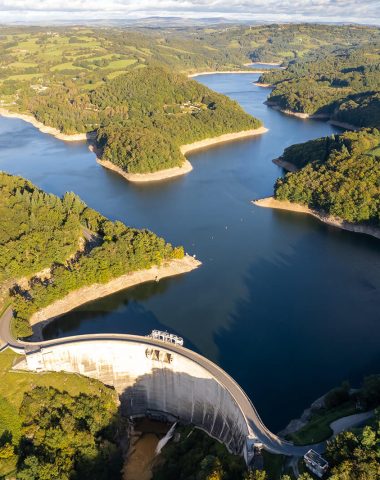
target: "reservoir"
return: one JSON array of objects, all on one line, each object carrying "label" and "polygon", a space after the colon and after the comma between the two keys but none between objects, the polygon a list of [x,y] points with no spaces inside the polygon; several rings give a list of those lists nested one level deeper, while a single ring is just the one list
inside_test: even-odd
[{"label": "reservoir", "polygon": [[186,176],[150,185],[134,185],[97,164],[94,156],[83,143],[69,144],[42,133],[21,120],[0,117],[0,169],[23,176],[47,191],[60,195],[67,191],[74,191],[90,206],[112,219],[118,219],[131,226],[149,228],[172,243],[184,245],[186,251],[203,261],[202,268],[183,276],[141,285],[88,304],[50,324],[45,331],[45,338],[99,332],[147,334],[153,329],[167,330],[184,338],[186,346],[199,352],[217,363],[238,381],[250,397],[266,425],[275,432],[280,429],[319,396],[348,378],[355,387],[362,377],[380,371],[380,243],[376,239],[330,227],[311,217],[289,212],[262,209],[251,204],[252,199],[272,195],[275,179],[284,173],[271,162],[289,145],[338,132],[336,128],[322,121],[300,119],[285,115],[264,105],[268,90],[254,85],[259,74],[217,74],[199,77],[198,81],[238,101],[246,111],[261,119],[270,131],[263,135],[218,146],[189,155],[194,170]]}]

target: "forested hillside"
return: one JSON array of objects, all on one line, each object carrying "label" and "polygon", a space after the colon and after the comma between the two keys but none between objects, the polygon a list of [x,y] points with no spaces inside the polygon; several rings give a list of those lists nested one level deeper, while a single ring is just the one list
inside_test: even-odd
[{"label": "forested hillside", "polygon": [[376,129],[364,129],[357,132],[347,132],[341,135],[335,135],[292,146],[286,149],[281,159],[296,165],[300,170],[277,180],[275,187],[275,199],[299,203],[314,209],[320,210],[349,222],[362,222],[378,226],[380,222],[380,131]]},{"label": "forested hillside", "polygon": [[184,158],[179,149],[179,145],[227,133],[257,128],[262,124],[249,115],[235,102],[180,74],[174,73],[159,67],[148,67],[117,76],[88,94],[80,94],[75,90],[67,89],[64,95],[58,90],[44,92],[30,100],[26,108],[41,122],[55,127],[66,133],[84,132],[97,129],[97,142],[103,158],[114,163],[126,171],[134,173],[144,173],[182,165]]},{"label": "forested hillside", "polygon": [[272,71],[264,74],[260,77],[259,82],[274,85],[274,89],[269,96],[268,103],[277,105],[282,109],[311,114],[324,115],[339,121],[348,123],[361,127],[380,127],[380,29],[366,43],[337,49],[329,47],[325,47],[302,58],[292,61],[286,70]]},{"label": "forested hillside", "polygon": [[[148,230],[139,230],[127,227],[121,222],[112,222],[87,206],[74,193],[68,193],[61,198],[45,193],[26,180],[0,172],[0,214],[2,219],[0,234],[0,287],[11,288],[12,301],[16,315],[14,326],[16,335],[25,336],[31,333],[28,319],[32,313],[73,291],[83,286],[99,283],[105,283],[114,278],[133,271],[148,268],[174,258],[182,258],[184,254],[182,247],[175,248]],[[16,281],[22,277],[29,279],[26,288],[23,282],[21,287]]]},{"label": "forested hillside", "polygon": [[93,93],[91,100],[103,114],[102,126],[98,129],[97,136],[98,146],[103,150],[103,158],[111,161],[128,172],[143,173],[181,165],[184,159],[180,151],[180,145],[228,133],[258,128],[262,123],[245,113],[237,103],[180,74],[171,73],[159,68],[148,68],[136,73],[118,77]]},{"label": "forested hillside", "polygon": [[[179,145],[226,133],[258,127],[259,123],[247,115],[233,102],[173,73],[206,70],[240,69],[247,61],[281,62],[285,65],[294,61],[285,73],[277,73],[277,87],[271,98],[285,108],[308,112],[337,109],[336,117],[341,121],[350,121],[354,115],[363,125],[377,126],[378,55],[376,44],[379,38],[379,30],[375,28],[352,26],[303,25],[223,26],[171,29],[92,28],[88,27],[51,28],[33,27],[1,27],[0,46],[3,54],[0,60],[0,106],[19,112],[30,113],[43,123],[68,134],[97,131],[98,145],[103,152],[103,158],[132,173],[145,173],[180,165],[183,160]],[[321,74],[309,75],[321,61],[326,63]],[[338,60],[341,73],[334,78]],[[327,53],[334,59],[330,65],[326,59]],[[334,103],[343,96],[345,100],[338,105]],[[367,57],[361,54],[371,46]],[[302,78],[307,73],[307,82]]]},{"label": "forested hillside", "polygon": [[20,360],[20,356],[8,349],[0,353],[0,478],[5,479],[33,480],[72,479],[76,478],[98,480],[109,478],[119,478],[122,461],[121,440],[125,440],[126,435],[123,420],[118,411],[118,397],[115,391],[96,380],[79,375],[61,372],[51,372],[40,375],[30,372],[11,370],[14,363]]},{"label": "forested hillside", "polygon": [[121,421],[117,417],[117,410],[116,405],[104,396],[81,394],[74,396],[51,387],[37,387],[29,392],[25,393],[19,414],[22,421],[20,446],[17,450],[19,458],[17,469],[17,478],[21,480],[52,478],[63,480],[69,480],[75,478],[104,480],[110,477],[119,479],[122,465],[122,453],[115,440],[118,427],[116,421]]}]

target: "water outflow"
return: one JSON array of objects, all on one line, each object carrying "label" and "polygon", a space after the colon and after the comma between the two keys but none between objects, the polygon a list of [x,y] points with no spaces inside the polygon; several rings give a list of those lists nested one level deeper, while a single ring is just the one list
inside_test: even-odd
[{"label": "water outflow", "polygon": [[158,455],[160,454],[162,449],[169,441],[172,437],[174,433],[175,428],[177,424],[177,423],[178,422],[174,423],[166,434],[158,443],[155,451],[156,455]]}]

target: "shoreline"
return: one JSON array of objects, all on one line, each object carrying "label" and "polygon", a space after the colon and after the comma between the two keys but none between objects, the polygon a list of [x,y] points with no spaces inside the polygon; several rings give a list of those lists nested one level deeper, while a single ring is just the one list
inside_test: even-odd
[{"label": "shoreline", "polygon": [[268,197],[261,199],[251,201],[252,203],[257,206],[266,208],[277,209],[299,213],[308,214],[316,218],[325,224],[351,232],[365,234],[380,239],[380,228],[370,226],[351,223],[345,221],[337,217],[330,216],[316,210],[313,210],[306,206],[288,201],[283,201],[277,200],[273,197]]},{"label": "shoreline", "polygon": [[360,127],[353,125],[349,123],[343,122],[338,121],[338,120],[331,119],[327,122],[334,126],[348,130],[356,131],[361,129],[366,127]]},{"label": "shoreline", "polygon": [[129,173],[124,170],[108,160],[103,160],[97,157],[96,156],[96,160],[98,164],[107,169],[113,171],[121,176],[130,182],[137,183],[145,183],[162,181],[184,175],[192,171],[193,168],[190,162],[186,159],[181,166],[165,169],[150,173],[139,174],[137,173]]},{"label": "shoreline", "polygon": [[[272,66],[279,66],[279,68],[282,64],[283,63],[273,62],[249,62],[251,63],[246,63],[242,65],[245,66],[246,66],[258,64]],[[285,68],[284,66],[283,68]]]},{"label": "shoreline", "polygon": [[[141,183],[145,183],[161,181],[183,175],[191,172],[193,168],[190,162],[186,158],[182,166],[165,169],[150,173],[139,174],[126,172],[122,169],[108,160],[103,160],[98,157],[96,146],[90,143],[89,149],[96,154],[96,161],[102,166],[117,173],[130,182]],[[255,129],[245,130],[239,132],[231,133],[209,138],[180,146],[180,150],[183,155],[218,144],[225,143],[258,135],[265,133],[269,130],[266,127],[262,126]]]},{"label": "shoreline", "polygon": [[140,270],[122,275],[104,284],[95,284],[83,287],[77,290],[71,292],[63,298],[56,301],[35,313],[31,317],[29,322],[33,330],[33,334],[31,338],[35,341],[39,341],[43,339],[42,332],[46,325],[65,314],[76,308],[87,303],[104,297],[125,289],[144,283],[187,273],[200,267],[202,263],[193,257],[186,254],[182,259],[174,259],[166,262],[160,266],[154,266],[148,269]]},{"label": "shoreline", "polygon": [[[287,109],[283,109],[275,103],[268,100],[265,102],[265,104],[276,110],[281,112],[287,115],[294,116],[298,118],[305,119],[327,120],[329,124],[347,130],[356,131],[366,127],[360,127],[346,122],[342,122],[337,120],[332,119],[330,115],[326,114],[310,114],[301,112],[297,112]],[[265,84],[255,83],[255,85],[263,87],[273,87],[269,84]]]},{"label": "shoreline", "polygon": [[244,130],[238,132],[223,134],[219,136],[207,138],[202,140],[196,141],[190,144],[181,145],[180,149],[182,154],[185,155],[194,151],[218,144],[231,142],[237,140],[246,138],[258,135],[265,133],[269,131],[269,129],[263,126],[254,129]]},{"label": "shoreline", "polygon": [[264,73],[267,71],[261,70],[249,69],[251,70],[236,70],[216,71],[203,71],[196,73],[188,74],[187,77],[189,78],[193,78],[199,76],[209,75],[220,74],[251,74]]},{"label": "shoreline", "polygon": [[89,134],[87,133],[81,133],[68,135],[61,132],[57,129],[53,127],[47,126],[41,122],[31,115],[14,112],[8,110],[0,107],[0,116],[8,118],[16,118],[24,121],[31,124],[36,128],[43,133],[51,135],[60,140],[70,142],[78,142],[87,141]]},{"label": "shoreline", "polygon": [[254,82],[253,84],[256,86],[263,88],[272,88],[273,86],[273,85],[268,83]]},{"label": "shoreline", "polygon": [[[291,420],[286,426],[286,427],[277,433],[278,437],[285,438],[290,435],[296,434],[306,426],[308,425],[315,413],[326,407],[325,402],[326,397],[332,391],[330,390],[310,404],[310,406],[304,409],[300,416]],[[331,439],[348,428],[359,425],[374,415],[374,410],[369,410],[367,411],[354,413],[350,415],[346,415],[338,418],[332,421],[328,424],[332,434],[322,442]],[[353,390],[353,388],[350,392],[350,396]]]},{"label": "shoreline", "polygon": [[299,170],[297,166],[290,162],[284,160],[280,157],[272,160],[273,163],[289,172],[295,172]]},{"label": "shoreline", "polygon": [[302,429],[310,420],[313,412],[317,411],[321,409],[325,406],[325,399],[329,392],[327,392],[315,400],[307,408],[306,407],[298,418],[291,419],[285,427],[276,434],[282,438],[286,438],[286,436],[293,434]]},{"label": "shoreline", "polygon": [[310,114],[302,112],[297,112],[287,109],[283,109],[279,106],[273,102],[266,100],[265,104],[269,106],[275,110],[279,111],[282,113],[302,119],[308,119],[327,120],[331,117],[327,114]]}]

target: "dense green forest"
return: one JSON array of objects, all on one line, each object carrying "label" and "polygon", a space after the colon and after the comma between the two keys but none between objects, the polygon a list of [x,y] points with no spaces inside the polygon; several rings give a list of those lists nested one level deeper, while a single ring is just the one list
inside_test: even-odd
[{"label": "dense green forest", "polygon": [[120,76],[94,92],[91,98],[92,104],[96,105],[97,109],[104,112],[102,124],[97,133],[97,141],[103,152],[102,158],[109,160],[128,172],[137,173],[151,172],[180,165],[184,159],[180,151],[180,145],[227,133],[258,128],[262,123],[249,115],[235,102],[222,95],[216,93],[181,74],[170,73],[160,68],[146,68],[135,73]]},{"label": "dense green forest", "polygon": [[59,480],[65,478],[78,478],[101,479],[105,478],[105,470],[113,473],[107,477],[119,478],[121,456],[119,447],[126,435],[125,421],[120,417],[118,397],[114,389],[107,387],[97,380],[74,374],[59,372],[46,372],[42,374],[12,370],[14,363],[20,360],[20,356],[8,349],[0,353],[0,479]]},{"label": "dense green forest", "polygon": [[272,84],[274,88],[268,99],[268,103],[278,105],[281,109],[317,115],[324,115],[338,121],[352,124],[361,127],[380,127],[380,31],[376,30],[372,39],[367,39],[367,43],[341,48],[324,47],[317,51],[308,53],[303,57],[290,62],[286,70],[274,70],[264,74],[260,77],[259,82]]},{"label": "dense green forest", "polygon": [[125,170],[134,173],[145,173],[181,165],[184,160],[179,148],[181,144],[188,143],[209,137],[259,127],[261,123],[249,115],[235,102],[180,74],[172,73],[161,67],[146,67],[117,77],[87,94],[78,94],[76,89],[67,89],[64,94],[59,90],[48,90],[37,97],[32,98],[27,108],[41,122],[53,126],[66,133],[82,132],[97,129],[97,143],[103,159],[109,160]]},{"label": "dense green forest", "polygon": [[326,477],[330,480],[340,480],[344,479],[351,480],[371,480],[376,478],[380,478],[380,418],[378,413],[372,425],[355,432],[344,432],[338,435],[335,439],[328,443],[326,454],[328,460],[331,468],[331,473]]},{"label": "dense green forest", "polygon": [[[133,271],[148,268],[174,258],[182,258],[184,254],[182,246],[175,248],[148,230],[139,230],[127,227],[119,221],[113,222],[86,206],[84,202],[73,193],[67,193],[61,198],[45,193],[26,180],[0,172],[0,212],[2,220],[0,234],[0,254],[1,269],[0,284],[11,287],[12,301],[16,316],[14,324],[16,335],[23,336],[30,334],[30,327],[27,321],[32,313],[73,291],[83,286],[99,283],[105,283],[114,278]],[[25,276],[30,278],[26,288],[17,284],[17,279]],[[35,276],[44,269],[48,269],[47,273]]]},{"label": "dense green forest", "polygon": [[[56,479],[65,480],[82,479],[101,480],[109,478],[119,478],[122,465],[122,455],[117,443],[117,427],[116,422],[120,422],[117,412],[116,404],[101,396],[82,394],[74,396],[51,387],[36,387],[29,392],[25,393],[19,413],[22,420],[21,437],[19,443],[13,451],[19,457],[17,467],[17,480],[41,480]],[[0,439],[1,449],[11,455],[13,447],[10,434],[5,431]]]},{"label": "dense green forest", "polygon": [[364,129],[356,132],[347,132],[341,135],[334,135],[292,146],[287,148],[281,158],[296,165],[300,170],[293,173],[289,173],[283,178],[278,179],[275,188],[275,197],[280,200],[287,200],[305,205],[311,208],[320,210],[349,222],[362,222],[378,226],[380,222],[380,156],[379,152],[380,138],[380,132],[376,129]]},{"label": "dense green forest", "polygon": [[[32,27],[1,27],[0,46],[4,54],[0,60],[0,103],[8,109],[30,113],[42,122],[68,134],[97,131],[97,140],[104,157],[128,172],[144,173],[180,165],[183,159],[178,147],[182,143],[197,141],[207,137],[257,127],[259,122],[248,116],[234,102],[174,73],[207,70],[238,69],[247,61],[292,62],[284,77],[279,73],[278,92],[273,99],[299,111],[309,111],[325,107],[326,97],[331,104],[344,91],[356,95],[338,106],[337,119],[348,122],[353,115],[362,119],[363,126],[377,126],[377,121],[368,124],[367,117],[375,118],[378,101],[376,93],[368,90],[376,88],[378,59],[375,42],[379,39],[379,29],[356,26],[294,25],[274,25],[260,26],[213,26],[177,29],[173,28],[107,28],[97,29],[89,27],[52,28]],[[342,62],[341,75],[333,79],[334,87],[328,84],[331,79],[313,78],[311,85],[298,78],[301,66],[318,63],[329,53],[336,59],[341,58],[340,50],[355,59]],[[291,83],[290,74],[297,77],[295,81],[296,95],[288,103],[280,101]],[[365,63],[366,72],[362,72],[361,54],[373,42]],[[336,65],[330,65],[323,73],[334,72]],[[313,106],[297,104],[310,101]]]}]

